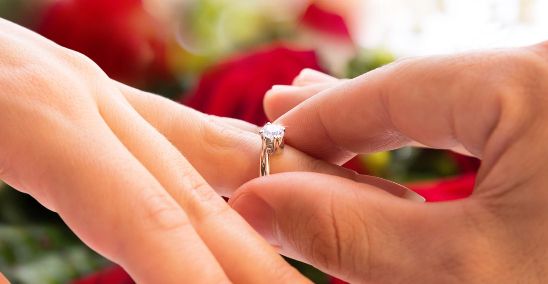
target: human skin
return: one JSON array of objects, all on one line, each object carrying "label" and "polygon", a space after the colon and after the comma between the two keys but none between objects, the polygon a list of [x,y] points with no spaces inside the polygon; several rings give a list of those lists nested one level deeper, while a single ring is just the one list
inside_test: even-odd
[{"label": "human skin", "polygon": [[[276,281],[293,282],[306,282],[305,278],[283,260],[272,247],[226,204],[220,195],[229,196],[235,188],[258,175],[258,160],[261,144],[256,126],[235,120],[208,116],[158,96],[140,91],[109,79],[96,64],[83,55],[64,48],[28,30],[4,20],[0,20],[0,83],[2,87],[0,121],[0,179],[18,190],[29,194],[46,207],[58,213],[71,229],[91,248],[124,267],[138,283],[216,283],[220,282],[259,283]],[[272,172],[296,170],[324,172],[363,182],[382,182],[370,177],[359,176],[352,172],[310,157],[287,146],[283,154],[273,160]],[[393,194],[407,198],[417,197],[397,184],[387,184]]]},{"label": "human skin", "polygon": [[474,191],[470,198],[448,202],[419,204],[396,198],[370,186],[323,174],[282,173],[253,180],[237,190],[229,203],[284,255],[301,260],[352,283],[543,283],[548,275],[548,232],[547,149],[545,145],[548,138],[548,41],[537,45],[519,48],[474,52],[463,54],[406,59],[373,71],[351,80],[343,81],[307,69],[299,75],[292,86],[275,86],[265,98],[265,106],[270,118],[286,126],[286,143],[320,159],[339,165],[356,154],[395,149],[405,146],[418,144],[437,149],[451,149],[470,154],[482,160]]},{"label": "human skin", "polygon": [[7,279],[6,279],[2,273],[0,273],[0,284],[4,284],[9,283]]}]

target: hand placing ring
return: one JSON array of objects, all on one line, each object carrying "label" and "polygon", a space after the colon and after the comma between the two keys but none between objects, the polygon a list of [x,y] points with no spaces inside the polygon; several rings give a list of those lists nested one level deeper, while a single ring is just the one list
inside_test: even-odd
[{"label": "hand placing ring", "polygon": [[269,163],[270,155],[274,154],[279,151],[283,150],[284,144],[283,137],[284,139],[285,129],[283,126],[272,124],[269,121],[259,132],[262,139],[262,148],[260,158],[260,176],[265,176],[270,174],[270,167]]}]

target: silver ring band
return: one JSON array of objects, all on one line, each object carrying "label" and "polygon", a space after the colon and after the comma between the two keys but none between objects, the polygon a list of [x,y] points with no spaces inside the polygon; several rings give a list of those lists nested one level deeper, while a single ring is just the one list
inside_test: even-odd
[{"label": "silver ring band", "polygon": [[260,176],[265,176],[270,174],[270,156],[283,151],[284,143],[284,139],[285,129],[283,126],[272,124],[269,122],[259,131],[262,141],[262,147],[260,157]]}]

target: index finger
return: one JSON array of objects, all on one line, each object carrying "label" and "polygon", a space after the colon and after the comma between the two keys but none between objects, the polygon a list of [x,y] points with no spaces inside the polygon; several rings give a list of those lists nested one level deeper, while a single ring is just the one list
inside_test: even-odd
[{"label": "index finger", "polygon": [[[130,103],[140,114],[172,143],[198,171],[217,192],[225,196],[231,196],[233,191],[244,183],[258,176],[259,156],[261,149],[261,139],[258,133],[258,127],[242,121],[205,115],[161,97],[134,89],[124,85],[118,84],[124,95]],[[358,175],[352,171],[311,157],[289,146],[284,148],[284,154],[272,157],[271,164],[271,173],[294,171],[309,171],[339,176],[367,183],[375,183],[368,177]],[[418,197],[413,192],[403,187],[386,185],[383,189],[397,196],[412,199]]]},{"label": "index finger", "polygon": [[511,90],[514,82],[527,81],[529,74],[523,70],[527,63],[539,59],[525,48],[444,56],[439,56],[404,60],[373,71],[323,92],[307,100],[279,118],[277,122],[285,126],[287,130],[287,143],[315,157],[338,163],[356,154],[390,150],[418,142],[431,148],[446,149],[462,147],[477,157],[483,157],[485,145],[498,123],[500,114],[504,111],[509,119],[521,111],[516,96],[507,96],[509,92],[517,93],[521,90]]},{"label": "index finger", "polygon": [[[259,127],[243,121],[207,115],[171,101],[167,99],[120,84],[117,85],[130,103],[139,113],[143,117],[170,141],[198,171],[216,191],[225,196],[230,196],[234,190],[243,184],[259,175],[259,156],[261,149],[261,139],[259,133]],[[310,157],[305,154],[290,147],[285,147],[284,154],[272,158],[272,173],[291,171],[311,171],[347,177],[354,175],[351,171]],[[224,175],[219,175],[220,171]]]}]

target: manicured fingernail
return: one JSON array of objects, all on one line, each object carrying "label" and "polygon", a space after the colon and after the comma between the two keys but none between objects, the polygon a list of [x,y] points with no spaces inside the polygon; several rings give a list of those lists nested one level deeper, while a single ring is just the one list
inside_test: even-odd
[{"label": "manicured fingernail", "polygon": [[267,91],[265,95],[268,96],[275,94],[288,92],[292,92],[298,89],[300,87],[295,86],[283,85],[273,85],[270,90]]},{"label": "manicured fingernail", "polygon": [[238,197],[230,203],[233,209],[237,211],[249,224],[273,246],[279,246],[279,243],[275,236],[274,230],[276,225],[275,222],[275,215],[274,211],[263,199],[252,193],[244,194]]},{"label": "manicured fingernail", "polygon": [[271,89],[271,90],[276,91],[289,91],[297,89],[299,87],[287,85],[273,85]]},{"label": "manicured fingernail", "polygon": [[386,180],[377,177],[362,175],[357,177],[356,181],[362,183],[371,185],[383,190],[394,195],[407,200],[415,202],[419,202],[421,203],[425,202],[425,198],[415,192],[404,186],[395,182]]},{"label": "manicured fingernail", "polygon": [[331,77],[331,76],[315,70],[311,69],[303,69],[299,74],[297,78],[297,80],[305,82],[309,81],[310,82],[327,82],[331,81],[336,80],[335,78]]},{"label": "manicured fingernail", "polygon": [[299,75],[305,78],[316,78],[325,76],[326,75],[318,71],[312,69],[306,68],[301,71]]},{"label": "manicured fingernail", "polygon": [[408,189],[405,192],[401,197],[408,200],[422,203],[426,201],[426,199],[422,196],[413,191]]}]

